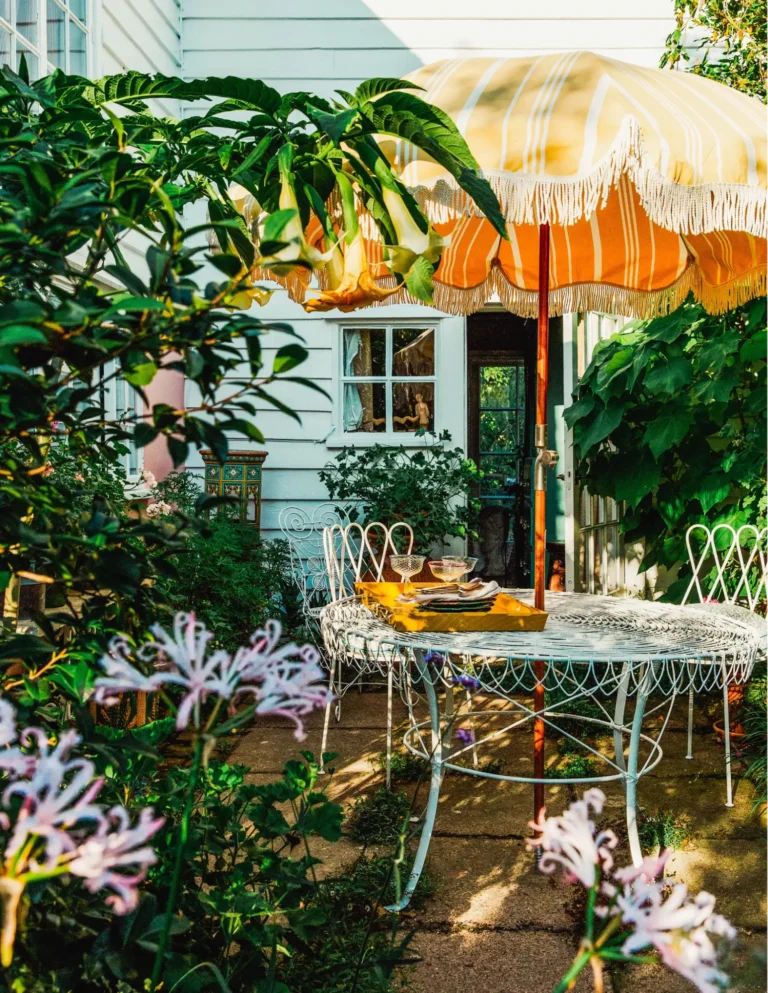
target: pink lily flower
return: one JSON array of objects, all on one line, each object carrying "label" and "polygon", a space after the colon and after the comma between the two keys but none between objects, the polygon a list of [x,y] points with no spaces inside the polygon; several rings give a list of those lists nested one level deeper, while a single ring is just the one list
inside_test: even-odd
[{"label": "pink lily flower", "polygon": [[[116,806],[108,812],[109,821],[118,829],[110,831],[106,821],[102,821],[98,831],[77,848],[76,856],[69,864],[69,872],[85,879],[85,887],[93,893],[107,887],[115,892],[105,899],[117,915],[124,915],[134,909],[138,902],[138,886],[146,877],[148,867],[158,861],[155,851],[145,844],[161,828],[165,821],[162,817],[154,817],[153,808],[146,808],[141,811],[136,827],[130,828],[130,815],[124,807]],[[128,873],[114,870],[132,866],[138,871]]]},{"label": "pink lily flower", "polygon": [[24,845],[31,835],[45,839],[46,868],[51,869],[57,864],[61,856],[74,850],[76,843],[70,832],[73,827],[85,821],[101,824],[104,818],[101,808],[91,803],[103,787],[103,779],[95,779],[95,766],[87,759],[68,760],[69,753],[81,740],[74,731],[65,732],[51,751],[44,731],[36,728],[27,728],[21,736],[22,744],[28,744],[33,737],[39,746],[34,772],[28,780],[18,779],[8,786],[1,797],[5,807],[13,795],[23,797],[22,805],[5,852],[6,859],[12,858]]},{"label": "pink lily flower", "polygon": [[582,800],[574,802],[562,815],[547,818],[543,809],[539,821],[530,823],[531,828],[537,833],[535,837],[527,840],[528,847],[533,849],[541,847],[544,853],[539,864],[541,870],[548,873],[554,872],[559,864],[563,866],[571,878],[577,879],[588,888],[592,887],[602,872],[608,872],[613,866],[612,850],[617,846],[617,838],[610,829],[596,833],[595,823],[590,819],[590,808],[597,814],[602,813],[605,797],[601,790],[594,788],[586,791]]}]

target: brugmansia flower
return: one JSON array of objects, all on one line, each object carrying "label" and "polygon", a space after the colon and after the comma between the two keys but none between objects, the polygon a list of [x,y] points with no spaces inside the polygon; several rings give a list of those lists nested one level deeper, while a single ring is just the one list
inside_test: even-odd
[{"label": "brugmansia flower", "polygon": [[[611,831],[598,832],[589,815],[590,808],[600,814],[605,798],[600,789],[590,789],[560,817],[544,818],[531,824],[538,837],[529,840],[529,846],[541,846],[545,854],[540,865],[543,871],[551,871],[558,862],[588,889],[586,932],[578,953],[557,990],[571,989],[581,969],[591,962],[596,973],[602,975],[603,960],[637,962],[636,954],[650,948],[658,953],[662,962],[694,984],[701,993],[717,993],[728,985],[728,977],[718,964],[718,948],[715,940],[732,941],[737,933],[727,920],[714,912],[715,897],[702,891],[691,900],[684,882],[670,887],[659,876],[663,871],[669,852],[656,857],[646,857],[640,866],[630,866],[611,872],[613,863],[611,852],[617,842]],[[608,897],[608,903],[596,906],[598,899]]]},{"label": "brugmansia flower", "polygon": [[436,267],[439,262],[444,248],[448,246],[448,240],[442,237],[425,218],[426,230],[421,229],[396,185],[386,185],[382,182],[382,193],[384,202],[397,236],[397,244],[385,246],[389,255],[388,266],[392,272],[407,275],[419,257],[423,257]]},{"label": "brugmansia flower", "polygon": [[[292,146],[284,145],[279,151],[277,156],[280,175],[281,190],[279,198],[279,210],[292,212],[278,235],[279,241],[288,243],[272,254],[260,257],[256,263],[261,269],[271,272],[280,277],[287,276],[300,265],[310,269],[321,268],[329,262],[333,254],[333,250],[324,254],[307,242],[304,233],[291,169],[293,156]],[[263,240],[268,214],[258,221],[259,239]]]},{"label": "brugmansia flower", "polygon": [[133,909],[138,901],[137,885],[145,878],[147,867],[157,860],[154,851],[145,843],[162,827],[164,819],[154,817],[151,807],[140,811],[138,824],[131,829],[129,812],[119,805],[107,811],[95,802],[104,782],[96,776],[94,764],[87,759],[70,757],[81,738],[73,731],[66,731],[53,746],[44,731],[30,726],[17,735],[14,709],[6,700],[0,700],[0,739],[6,746],[0,753],[0,768],[9,780],[0,797],[0,826],[7,835],[0,878],[0,907],[3,916],[0,931],[0,961],[6,968],[12,960],[19,910],[27,884],[67,874],[83,877],[91,893],[108,887],[116,893],[106,900],[119,915]]},{"label": "brugmansia flower", "polygon": [[[383,289],[377,285],[369,268],[364,241],[356,213],[353,188],[348,178],[342,174],[337,174],[337,180],[341,196],[345,230],[343,262],[343,270],[339,278],[338,259],[334,260],[333,280],[339,280],[337,285],[322,291],[304,303],[304,309],[310,313],[337,309],[347,312],[381,301],[397,291],[398,287]],[[334,253],[339,250],[334,246]]]},{"label": "brugmansia flower", "polygon": [[130,646],[124,637],[113,638],[109,653],[100,660],[105,675],[96,679],[94,697],[97,703],[108,704],[115,702],[117,693],[137,691],[152,692],[164,686],[178,686],[184,691],[177,713],[177,727],[183,730],[192,720],[195,727],[200,727],[200,705],[211,696],[232,702],[241,695],[251,695],[257,703],[256,713],[287,716],[295,722],[297,739],[304,737],[301,718],[315,708],[326,705],[330,697],[319,662],[319,654],[311,645],[299,647],[292,643],[277,648],[282,629],[278,621],[268,621],[265,628],[254,633],[248,646],[242,647],[233,655],[221,649],[211,649],[212,635],[193,613],[178,613],[175,618],[172,635],[158,624],[151,629],[156,639],[143,645],[135,654],[138,659],[153,666],[154,671],[146,676],[133,665]]}]

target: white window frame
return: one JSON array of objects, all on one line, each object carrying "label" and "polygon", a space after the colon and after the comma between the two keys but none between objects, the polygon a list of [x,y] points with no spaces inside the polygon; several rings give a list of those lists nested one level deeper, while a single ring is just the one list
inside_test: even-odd
[{"label": "white window frame", "polygon": [[[411,447],[423,447],[425,437],[416,435],[416,431],[344,432],[344,385],[352,383],[383,383],[387,386],[396,382],[426,382],[434,384],[433,421],[430,431],[439,435],[443,429],[441,413],[443,396],[441,329],[442,320],[429,317],[425,319],[411,318],[398,319],[394,318],[341,320],[336,322],[335,353],[336,386],[334,400],[333,434],[325,440],[328,448],[350,446],[364,447],[378,444]],[[414,377],[395,376],[391,374],[392,350],[392,332],[399,329],[432,330],[434,337],[434,371],[432,376]],[[387,331],[386,346],[386,367],[388,371],[385,376],[349,377],[344,376],[344,333],[351,330],[383,330]],[[392,389],[387,389],[385,394],[387,423],[392,425]]]},{"label": "white window frame", "polygon": [[[141,413],[144,409],[143,401],[137,391],[120,376],[109,378],[115,368],[114,359],[103,366],[105,379],[109,379],[104,386],[104,407],[106,420],[117,421],[123,413]],[[130,451],[120,458],[128,483],[134,484],[139,482],[144,464],[144,448],[136,448],[132,441],[126,440],[122,442]],[[135,427],[137,420],[130,423]]]},{"label": "white window frame", "polygon": [[[0,27],[10,34],[10,65],[16,67],[17,41],[22,41],[22,51],[28,51],[38,58],[38,74],[30,72],[30,78],[38,78],[48,74],[56,68],[48,59],[47,35],[47,8],[48,0],[34,0],[37,12],[38,39],[36,45],[16,28],[16,20],[17,0],[8,0],[10,21],[0,16]],[[94,26],[97,0],[86,0],[86,22],[81,21],[70,8],[70,0],[50,0],[64,12],[65,36],[65,64],[62,69],[69,74],[71,53],[70,38],[70,22],[74,21],[85,33],[86,58],[86,68],[83,74],[90,77],[93,73],[94,57]]]}]

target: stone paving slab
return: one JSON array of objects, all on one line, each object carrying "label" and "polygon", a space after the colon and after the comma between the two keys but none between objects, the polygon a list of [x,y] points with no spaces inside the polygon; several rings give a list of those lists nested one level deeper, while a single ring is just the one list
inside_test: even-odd
[{"label": "stone paving slab", "polygon": [[[306,738],[298,743],[289,727],[264,727],[257,723],[241,740],[227,760],[231,763],[242,763],[259,772],[281,772],[285,762],[294,757],[298,758],[301,751],[310,751],[319,759],[321,749],[322,733],[320,728],[308,730]],[[328,750],[339,753],[333,764],[337,770],[371,773],[376,769],[376,757],[386,748],[386,735],[384,729],[349,728],[328,743]]]},{"label": "stone paving slab", "polygon": [[436,891],[416,918],[416,926],[442,924],[456,926],[516,928],[531,927],[569,931],[572,927],[572,917],[566,910],[569,894],[566,886],[537,870],[532,854],[516,841],[480,838],[462,838],[450,839],[437,837],[430,847],[430,861],[439,870],[435,880]]},{"label": "stone paving slab", "polygon": [[[517,932],[457,930],[447,934],[423,932],[417,934],[413,947],[423,960],[414,968],[412,977],[414,993],[551,993],[576,952],[577,942],[569,936],[522,930]],[[592,986],[588,976],[582,975],[573,988],[573,993],[590,993]]]}]

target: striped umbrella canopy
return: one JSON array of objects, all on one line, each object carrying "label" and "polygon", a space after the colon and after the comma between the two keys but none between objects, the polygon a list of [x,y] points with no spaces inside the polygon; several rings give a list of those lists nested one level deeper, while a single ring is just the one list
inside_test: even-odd
[{"label": "striped umbrella canopy", "polygon": [[[511,238],[504,242],[444,168],[410,143],[386,138],[379,143],[438,231],[450,239],[435,276],[435,306],[450,314],[471,314],[496,294],[508,310],[528,318],[538,314],[538,226],[550,225],[549,312],[553,315],[576,310],[605,310],[633,317],[651,317],[677,307],[691,291],[709,312],[721,313],[766,291],[766,116],[759,101],[702,76],[634,66],[584,51],[517,59],[472,58],[447,60],[422,67],[406,77],[424,88],[423,98],[447,113],[456,123],[499,198]],[[365,217],[368,257],[380,286],[394,285],[374,223]],[[286,281],[293,299],[304,301],[310,275],[301,272]],[[311,223],[307,238],[319,244],[323,238],[319,223]],[[417,302],[403,288],[385,302]]]}]

